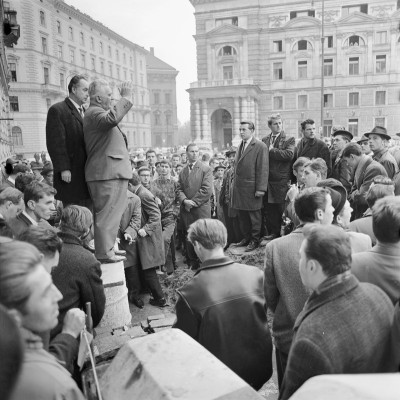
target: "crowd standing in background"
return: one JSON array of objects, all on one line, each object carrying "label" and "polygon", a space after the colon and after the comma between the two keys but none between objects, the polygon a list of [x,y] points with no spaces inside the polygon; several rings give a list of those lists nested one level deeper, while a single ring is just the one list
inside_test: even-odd
[{"label": "crowd standing in background", "polygon": [[[144,285],[151,292],[150,305],[162,308],[168,305],[159,277],[165,273],[173,277],[178,266],[176,251],[182,251],[184,264],[194,272],[194,279],[178,290],[175,328],[185,331],[255,388],[260,388],[272,375],[272,343],[275,347],[280,399],[287,399],[308,379],[316,375],[399,371],[400,360],[399,315],[400,283],[400,151],[384,127],[375,126],[357,141],[344,127],[334,127],[331,142],[317,138],[315,122],[308,118],[300,124],[302,138],[296,142],[293,132],[284,132],[284,122],[279,114],[267,116],[262,141],[255,137],[254,121],[241,121],[239,131],[242,140],[237,146],[215,153],[200,150],[196,143],[188,143],[185,149],[174,148],[166,152],[148,149],[146,153],[129,154],[125,135],[118,125],[132,106],[129,84],[120,85],[120,100],[114,101],[109,83],[100,79],[89,83],[85,77],[77,75],[70,80],[68,98],[49,108],[46,129],[48,160],[45,152],[35,154],[32,161],[15,157],[7,159],[1,170],[0,207],[0,315],[9,336],[19,332],[18,340],[6,346],[2,335],[0,347],[8,350],[3,359],[13,362],[14,375],[6,378],[4,393],[14,391],[14,399],[83,398],[72,377],[78,379],[76,360],[80,332],[85,324],[84,304],[89,301],[92,305],[92,322],[95,327],[103,317],[105,302],[100,263],[124,262],[129,301],[139,308],[145,307],[140,292]],[[223,251],[229,248],[243,254],[265,249],[264,275],[254,267],[234,262]],[[8,315],[19,322],[15,327]]]}]

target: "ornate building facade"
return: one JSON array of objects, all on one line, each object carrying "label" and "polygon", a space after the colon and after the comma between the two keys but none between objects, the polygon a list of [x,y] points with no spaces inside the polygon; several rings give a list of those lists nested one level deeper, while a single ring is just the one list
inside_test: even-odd
[{"label": "ornate building facade", "polygon": [[333,125],[343,125],[357,137],[368,131],[375,125],[385,126],[391,134],[398,132],[400,125],[400,2],[396,0],[380,0],[364,1],[363,5],[359,0],[318,0],[307,2],[296,0],[190,0],[195,9],[198,81],[190,85],[191,116],[192,132],[197,143],[220,148],[232,143],[236,144],[240,141],[239,124],[241,120],[253,120],[256,125],[256,136],[261,137],[268,133],[267,115],[280,112],[283,118],[285,131],[290,135],[300,137],[299,125],[302,120],[312,117],[320,129],[321,136],[329,136]]},{"label": "ornate building facade", "polygon": [[177,109],[176,88],[176,78],[178,71],[174,68],[155,56],[154,52],[154,48],[151,48],[146,57],[147,63],[147,78],[150,100],[151,113],[152,147],[171,147],[175,145],[174,140],[178,131]]},{"label": "ornate building facade", "polygon": [[21,37],[17,45],[7,50],[7,62],[12,74],[10,85],[10,103],[13,116],[13,131],[14,151],[29,156],[36,152],[46,150],[45,127],[48,108],[54,103],[63,100],[67,95],[67,85],[74,74],[82,74],[90,81],[96,78],[102,78],[110,82],[115,95],[118,99],[118,85],[124,81],[131,81],[135,90],[131,98],[134,105],[120,125],[127,136],[129,149],[151,146],[151,114],[146,66],[147,50],[119,35],[100,23],[61,0],[9,0],[10,6],[17,10],[21,27]]}]

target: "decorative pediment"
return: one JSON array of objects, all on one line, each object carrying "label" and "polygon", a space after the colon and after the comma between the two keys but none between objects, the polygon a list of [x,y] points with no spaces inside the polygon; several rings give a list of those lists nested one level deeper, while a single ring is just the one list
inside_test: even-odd
[{"label": "decorative pediment", "polygon": [[246,34],[246,30],[237,26],[229,24],[225,24],[220,26],[213,29],[206,34],[207,37],[213,36],[228,35],[241,35]]},{"label": "decorative pediment", "polygon": [[338,23],[343,24],[352,24],[361,23],[376,22],[376,18],[370,15],[356,11],[345,17],[338,20]]},{"label": "decorative pediment", "polygon": [[304,16],[300,17],[294,18],[288,21],[283,27],[286,29],[291,28],[289,29],[297,28],[315,26],[320,27],[321,25],[321,21],[314,17]]}]

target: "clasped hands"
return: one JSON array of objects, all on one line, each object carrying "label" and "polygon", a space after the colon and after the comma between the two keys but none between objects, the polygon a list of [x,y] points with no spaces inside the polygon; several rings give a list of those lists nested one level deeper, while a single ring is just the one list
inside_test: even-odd
[{"label": "clasped hands", "polygon": [[197,205],[194,201],[187,199],[186,198],[183,202],[184,207],[187,212],[190,212],[191,208],[197,207]]}]

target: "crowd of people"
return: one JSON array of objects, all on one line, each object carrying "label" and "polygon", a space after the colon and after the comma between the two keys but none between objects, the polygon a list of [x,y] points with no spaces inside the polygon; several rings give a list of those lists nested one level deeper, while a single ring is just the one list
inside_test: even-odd
[{"label": "crowd of people", "polygon": [[[123,262],[129,301],[140,309],[144,307],[143,290],[150,291],[150,305],[162,308],[168,305],[159,277],[164,274],[173,276],[177,266],[176,251],[182,251],[184,263],[194,271],[194,278],[178,291],[175,327],[189,334],[257,390],[272,376],[272,343],[275,347],[280,399],[287,399],[310,377],[323,374],[383,372],[398,371],[400,363],[400,172],[400,149],[393,145],[385,128],[377,126],[357,141],[344,127],[333,127],[331,144],[316,137],[315,121],[308,119],[301,123],[302,138],[298,142],[284,131],[282,117],[276,113],[267,118],[269,132],[260,140],[255,137],[255,127],[253,121],[241,121],[240,128],[241,143],[220,154],[200,153],[197,143],[189,143],[183,152],[157,153],[153,148],[138,157],[128,154],[126,137],[118,125],[131,107],[129,83],[120,86],[121,100],[114,101],[109,83],[102,80],[89,81],[78,75],[71,79],[68,98],[49,108],[46,127],[47,148],[51,161],[36,153],[34,162],[9,158],[3,166],[0,192],[0,319],[7,332],[3,335],[11,344],[0,346],[8,350],[8,367],[1,370],[1,388],[14,388],[12,399],[83,398],[74,380],[80,380],[76,361],[80,334],[86,325],[96,327],[105,312],[105,295],[101,277],[101,264]],[[251,253],[261,246],[265,247],[264,274],[256,268],[235,262],[223,253],[229,246],[240,253]],[[87,302],[91,304],[91,318],[85,315]],[[10,314],[19,322],[14,327]]]}]

